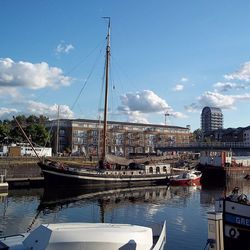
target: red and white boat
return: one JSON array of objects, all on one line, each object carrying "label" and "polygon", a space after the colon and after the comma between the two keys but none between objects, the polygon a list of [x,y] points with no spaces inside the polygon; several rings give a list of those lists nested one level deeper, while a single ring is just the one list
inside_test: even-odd
[{"label": "red and white boat", "polygon": [[184,172],[178,175],[172,176],[170,179],[170,185],[180,185],[191,186],[200,185],[200,181],[202,174],[200,171],[196,171],[192,170],[193,171],[185,172]]}]

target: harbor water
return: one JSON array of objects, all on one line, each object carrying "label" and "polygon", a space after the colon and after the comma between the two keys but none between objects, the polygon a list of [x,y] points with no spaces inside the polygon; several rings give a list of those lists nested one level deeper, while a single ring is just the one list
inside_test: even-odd
[{"label": "harbor water", "polygon": [[117,189],[95,189],[88,187],[81,189],[57,189],[51,188],[21,189],[9,190],[8,193],[0,194],[0,236],[6,235],[23,233],[43,223],[76,222],[95,222],[118,223],[128,223],[146,226],[157,223],[162,223],[165,219],[167,223],[167,241],[164,249],[176,250],[183,249],[197,250],[204,249],[207,241],[207,212],[214,210],[214,204],[215,200],[225,195],[225,193],[230,193],[235,186],[239,187],[241,191],[249,197],[250,193],[250,181],[242,179],[235,179],[228,182],[226,187],[203,186],[151,186],[136,188],[136,187]]}]

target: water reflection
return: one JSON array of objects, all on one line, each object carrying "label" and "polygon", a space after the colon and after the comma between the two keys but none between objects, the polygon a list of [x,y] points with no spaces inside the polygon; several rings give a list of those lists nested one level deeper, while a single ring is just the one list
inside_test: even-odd
[{"label": "water reflection", "polygon": [[150,203],[165,201],[171,197],[168,186],[147,186],[143,187],[107,189],[105,190],[101,189],[93,189],[90,187],[85,186],[83,189],[74,189],[76,188],[66,189],[60,188],[51,190],[45,188],[41,201],[37,209],[38,212],[42,212],[47,214],[50,213],[58,212],[59,210],[76,207],[82,207],[90,202],[97,202],[100,212],[100,222],[105,222],[105,212],[128,206],[130,202],[133,204],[137,203],[152,202]]},{"label": "water reflection", "polygon": [[94,189],[90,188],[78,189],[51,189],[9,190],[8,196],[0,196],[0,234],[4,235],[11,234],[22,233],[43,223],[76,222],[98,222],[129,223],[143,225],[147,226],[153,223],[160,223],[165,220],[167,221],[167,240],[166,249],[203,249],[207,239],[207,212],[214,210],[214,201],[218,198],[222,197],[225,193],[230,193],[235,186],[239,186],[245,194],[250,195],[250,181],[244,180],[229,180],[227,187],[201,186],[150,186],[137,188],[103,189]]},{"label": "water reflection", "polygon": [[200,202],[201,206],[208,207],[215,204],[215,201],[223,197],[230,195],[232,191],[235,187],[239,187],[240,189],[240,193],[243,193],[250,197],[250,180],[242,179],[244,178],[231,178],[231,179],[227,181],[227,185],[223,186],[216,187],[214,186],[203,186],[202,189],[200,196]]}]

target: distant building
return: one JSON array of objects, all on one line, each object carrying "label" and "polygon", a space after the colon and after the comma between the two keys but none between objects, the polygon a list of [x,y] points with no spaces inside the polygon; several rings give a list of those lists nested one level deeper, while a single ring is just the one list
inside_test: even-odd
[{"label": "distant building", "polygon": [[204,107],[201,114],[201,127],[203,134],[206,134],[218,129],[222,129],[223,127],[223,116],[222,112],[220,108],[210,107]]},{"label": "distant building", "polygon": [[[4,145],[0,146],[0,156],[10,156],[14,157],[23,156],[31,156],[35,157],[36,155],[32,148],[26,143],[16,143],[18,144]],[[41,156],[50,157],[52,156],[52,148],[48,148],[34,147],[38,155],[38,156],[43,157]]]},{"label": "distant building", "polygon": [[249,126],[244,129],[243,138],[243,142],[248,145],[250,145],[250,127]]},{"label": "distant building", "polygon": [[231,128],[214,130],[210,132],[205,135],[206,137],[210,138],[211,141],[222,142],[229,142],[242,143],[245,145],[250,145],[250,126],[248,126],[246,127]]},{"label": "distant building", "polygon": [[[131,154],[148,154],[155,153],[155,148],[177,143],[189,143],[190,135],[190,129],[184,127],[149,124],[134,123],[110,121],[108,122],[107,141],[107,153],[122,156],[128,156]],[[103,142],[103,123],[97,120],[83,119],[59,119],[59,129],[57,120],[54,120],[47,123],[47,127],[51,129],[52,133],[52,147],[54,153],[63,153],[69,151],[74,155],[96,156],[101,154]]]}]

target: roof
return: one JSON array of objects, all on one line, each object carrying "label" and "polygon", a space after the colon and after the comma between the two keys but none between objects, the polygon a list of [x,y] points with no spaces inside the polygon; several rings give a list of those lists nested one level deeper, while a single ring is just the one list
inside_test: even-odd
[{"label": "roof", "polygon": [[[118,121],[108,121],[108,124],[115,124],[137,126],[150,127],[165,128],[182,129],[188,130],[190,129],[186,127],[176,126],[165,125],[157,124],[139,123],[124,122]],[[99,120],[89,119],[59,119],[60,121],[71,122],[80,122],[95,123],[99,123]],[[56,118],[55,120],[51,120],[50,122],[57,121]],[[100,122],[103,123],[103,121]]]},{"label": "roof", "polygon": [[222,114],[222,112],[220,108],[214,107],[209,107],[207,106],[203,108],[202,113],[209,111],[209,112],[214,113],[218,113]]}]

